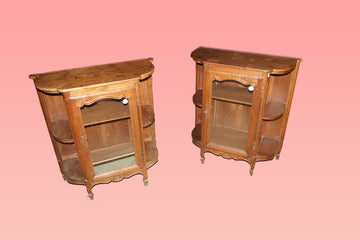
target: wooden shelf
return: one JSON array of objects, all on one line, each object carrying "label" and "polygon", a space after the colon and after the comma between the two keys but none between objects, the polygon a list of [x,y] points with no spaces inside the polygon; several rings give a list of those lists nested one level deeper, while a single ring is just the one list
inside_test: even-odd
[{"label": "wooden shelf", "polygon": [[71,182],[77,184],[82,184],[84,183],[84,179],[81,173],[81,171],[79,163],[78,158],[71,158],[63,161],[61,161],[63,176],[66,181]]},{"label": "wooden shelf", "polygon": [[103,123],[126,118],[130,117],[129,105],[124,105],[121,101],[115,100],[106,100],[104,101],[100,101],[90,106],[85,106],[82,110],[82,114],[84,126],[86,126]]},{"label": "wooden shelf", "polygon": [[95,165],[114,160],[118,158],[121,158],[135,154],[134,153],[134,148],[132,142],[128,142],[126,143],[114,145],[110,147],[92,150],[90,152],[91,158],[93,165]]},{"label": "wooden shelf", "polygon": [[258,155],[263,156],[274,156],[277,150],[278,144],[279,146],[279,141],[273,138],[266,137],[262,136],[261,139],[260,144],[258,150]]},{"label": "wooden shelf", "polygon": [[142,123],[144,128],[149,126],[155,121],[155,117],[154,113],[152,109],[149,105],[143,105],[141,106],[142,116]]},{"label": "wooden shelf", "polygon": [[196,127],[192,130],[192,139],[193,143],[199,147],[201,147],[201,125],[202,124],[198,123],[194,126]]},{"label": "wooden shelf", "polygon": [[55,121],[51,122],[51,128],[53,137],[58,141],[62,143],[73,143],[74,141],[71,131],[70,127],[69,122],[68,120],[57,120],[59,121]]},{"label": "wooden shelf", "polygon": [[264,120],[275,120],[279,118],[283,115],[285,108],[286,104],[285,104],[281,102],[267,102],[265,106],[263,117]]},{"label": "wooden shelf", "polygon": [[145,147],[146,159],[146,167],[149,168],[155,164],[158,160],[158,151],[156,146],[156,142],[154,141],[145,141],[144,143]]},{"label": "wooden shelf", "polygon": [[[125,105],[120,102],[116,101],[105,101],[103,102],[99,102],[94,105],[90,107],[85,107],[82,111],[84,126],[86,126],[104,123],[117,120],[125,119],[130,117],[130,114],[128,105]],[[148,105],[141,105],[143,127],[147,127],[151,125],[155,121],[155,117],[152,108]]]},{"label": "wooden shelf", "polygon": [[226,147],[228,147],[239,150],[244,150],[246,149],[247,139],[248,132],[237,129],[225,127],[223,126],[214,126],[212,130],[211,128],[210,135],[210,140],[209,138],[210,143],[212,143]]},{"label": "wooden shelf", "polygon": [[193,103],[198,107],[202,107],[202,89],[199,89],[193,96]]},{"label": "wooden shelf", "polygon": [[[105,114],[103,115],[99,114],[103,111],[108,114],[109,109],[112,104],[106,104],[106,110],[102,110],[98,105],[96,110],[86,110],[83,116],[84,126],[86,126],[118,120],[130,117],[129,112],[127,107],[127,112],[123,113],[115,109],[121,104],[115,106],[113,113],[114,113],[109,119],[105,119]],[[74,143],[74,140],[71,131],[70,125],[68,120],[59,120],[57,121],[53,121],[51,126],[53,135],[56,140],[62,143]],[[142,116],[143,128],[150,126],[155,120],[154,113],[149,105],[141,105]]]},{"label": "wooden shelf", "polygon": [[221,84],[213,84],[212,91],[212,98],[218,100],[236,103],[247,105],[251,105],[252,101],[252,92],[249,92],[247,88],[243,88],[229,85]]},{"label": "wooden shelf", "polygon": [[[98,175],[111,171],[133,166],[136,166],[135,153],[129,151],[133,151],[133,147],[132,144],[126,143],[124,144],[116,145],[112,147],[95,150],[91,152],[92,159],[94,167],[95,174]],[[146,157],[146,168],[149,168],[155,164],[158,160],[158,152],[156,146],[156,141],[144,141]],[[94,157],[100,159],[104,159],[94,162]]]}]

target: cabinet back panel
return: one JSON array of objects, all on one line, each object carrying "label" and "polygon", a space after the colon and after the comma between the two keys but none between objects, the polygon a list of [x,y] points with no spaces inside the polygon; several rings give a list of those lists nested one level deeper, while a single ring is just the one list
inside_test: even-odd
[{"label": "cabinet back panel", "polygon": [[241,130],[248,131],[249,124],[250,118],[250,113],[251,107],[245,105],[239,104],[230,103],[221,101],[216,101],[216,103],[214,106],[215,113],[214,120],[214,124],[217,125],[224,126]]},{"label": "cabinet back panel", "polygon": [[[129,120],[127,119],[111,122],[104,124],[100,124],[86,127],[85,129],[87,136],[90,150],[101,148],[109,147],[113,145],[128,142],[133,142],[130,135]],[[98,140],[101,139],[101,141]]]}]

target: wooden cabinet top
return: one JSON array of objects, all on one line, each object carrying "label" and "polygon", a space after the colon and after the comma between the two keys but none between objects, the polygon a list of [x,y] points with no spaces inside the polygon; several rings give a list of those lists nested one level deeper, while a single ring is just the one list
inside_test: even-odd
[{"label": "wooden cabinet top", "polygon": [[261,69],[265,71],[268,71],[272,74],[285,74],[292,71],[295,67],[296,63],[301,59],[268,55],[236,51],[216,49],[211,48],[199,47],[191,53],[191,57],[197,62],[202,63],[212,63],[254,69]]},{"label": "wooden cabinet top", "polygon": [[102,65],[78,68],[66,70],[36,74],[31,74],[29,78],[33,79],[37,89],[49,93],[57,93],[70,91],[80,89],[91,86],[100,86],[127,80],[132,80],[136,79],[141,80],[150,76],[154,72],[154,67],[152,63],[152,57],[147,59],[143,59]]}]

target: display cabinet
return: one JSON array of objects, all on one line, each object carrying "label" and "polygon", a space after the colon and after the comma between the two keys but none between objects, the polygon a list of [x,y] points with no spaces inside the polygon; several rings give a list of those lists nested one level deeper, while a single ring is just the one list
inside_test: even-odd
[{"label": "display cabinet", "polygon": [[196,61],[196,92],[193,97],[193,101],[196,107],[195,114],[195,127],[192,132],[192,142],[200,148],[201,162],[204,163],[205,158],[204,153],[209,152],[227,158],[247,161],[250,165],[250,175],[252,175],[256,162],[279,158],[282,147],[300,61],[301,59],[234,51],[215,49],[200,47],[192,52],[191,57]]},{"label": "display cabinet", "polygon": [[136,174],[142,174],[144,184],[148,185],[148,176],[147,169],[156,163],[158,158],[155,135],[155,123],[152,89],[152,75],[154,68],[151,58],[82,68],[30,75],[34,81],[50,136],[57,158],[61,173],[66,181],[73,184],[82,184],[86,186],[89,198],[93,199],[94,195],[92,191],[93,186],[100,183],[106,183],[118,181]]}]

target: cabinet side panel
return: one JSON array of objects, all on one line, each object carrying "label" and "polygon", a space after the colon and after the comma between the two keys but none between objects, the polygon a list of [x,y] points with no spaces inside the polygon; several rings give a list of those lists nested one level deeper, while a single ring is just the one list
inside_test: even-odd
[{"label": "cabinet side panel", "polygon": [[282,148],[284,138],[286,129],[292,101],[295,88],[296,81],[300,63],[300,60],[298,60],[295,68],[291,74],[290,78],[290,82],[288,90],[286,105],[285,110],[283,116],[283,120],[280,132],[280,144],[279,144],[277,152],[280,153]]},{"label": "cabinet side panel", "polygon": [[[59,144],[54,138],[51,132],[51,116],[53,115],[52,112],[53,109],[49,108],[48,103],[49,102],[51,102],[51,97],[55,97],[57,95],[48,95],[40,91],[37,91],[37,92],[41,106],[44,116],[48,130],[56,155],[57,159],[59,160],[63,159],[61,157],[60,147],[59,149]],[[60,168],[61,170],[61,166],[60,164]]]},{"label": "cabinet side panel", "polygon": [[[65,166],[65,161],[70,158],[76,158],[72,161],[75,165],[79,163],[76,159],[77,154],[76,153],[76,149],[74,144],[66,144],[58,142],[53,136],[51,129],[52,129],[52,121],[60,118],[63,119],[67,119],[67,115],[62,112],[65,103],[64,102],[62,95],[53,95],[44,93],[40,91],[37,91],[40,102],[48,130],[53,146],[59,166],[61,172],[65,176],[69,178],[68,173]],[[59,113],[55,112],[57,111],[56,106],[60,107],[59,108]]]},{"label": "cabinet side panel", "polygon": [[288,99],[289,89],[291,81],[291,77],[292,75],[290,72],[289,74],[283,75],[271,75],[270,78],[268,91],[267,98],[267,102],[271,102],[271,101],[275,102],[279,102],[286,103],[287,99]]},{"label": "cabinet side panel", "polygon": [[[269,84],[266,102],[280,102],[286,104],[289,94],[289,90],[291,81],[292,73],[284,75],[271,75],[269,80]],[[268,121],[263,121],[262,126],[262,135],[270,138],[279,140],[280,135],[283,124],[284,117],[282,115],[279,119]]]},{"label": "cabinet side panel", "polygon": [[65,102],[62,95],[60,94],[52,95],[48,94],[40,93],[43,94],[44,98],[44,99],[49,110],[49,118],[51,122],[61,120],[68,120],[68,119]]},{"label": "cabinet side panel", "polygon": [[[195,92],[199,91],[198,90],[203,88],[202,83],[203,85],[203,66],[197,63],[196,66],[196,90]],[[199,107],[195,107],[195,123],[200,123],[201,121],[201,108]]]},{"label": "cabinet side panel", "polygon": [[149,85],[149,81],[151,85],[151,82],[152,81],[151,77],[145,80],[140,82],[139,86],[140,100],[140,104],[143,105],[150,105],[151,99],[150,101],[149,90],[151,90],[152,89],[149,89]]},{"label": "cabinet side panel", "polygon": [[[139,93],[140,91],[140,104],[143,105],[149,105],[153,112],[154,112],[153,94],[152,89],[152,77],[149,77],[149,78],[145,80],[140,82]],[[150,126],[143,129],[143,134],[145,142],[146,141],[150,141],[155,140],[155,122],[150,125]]]}]

